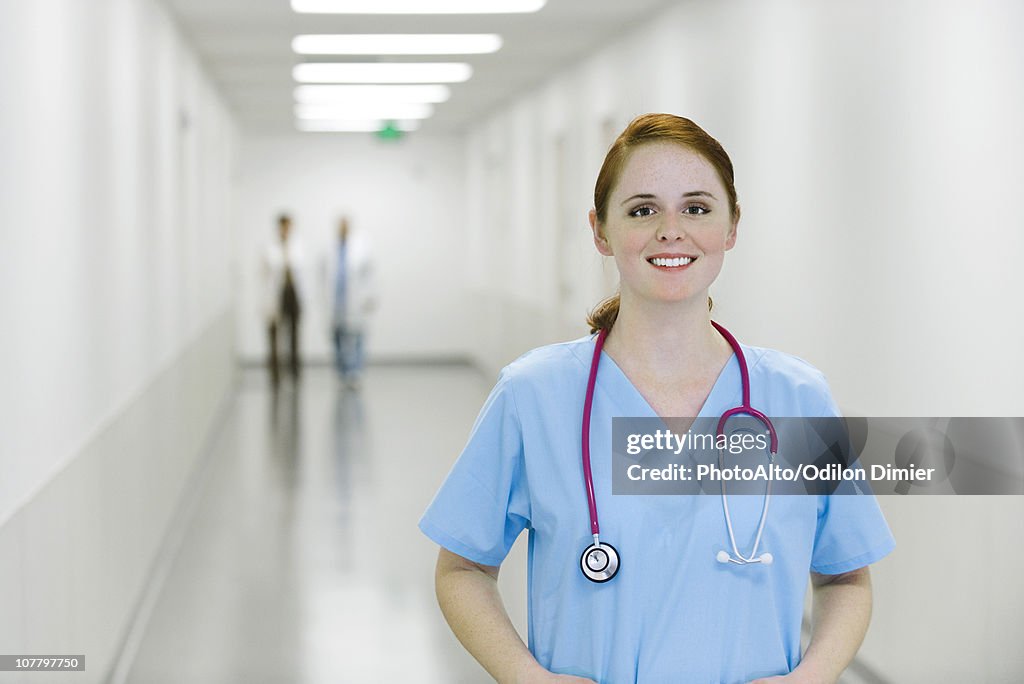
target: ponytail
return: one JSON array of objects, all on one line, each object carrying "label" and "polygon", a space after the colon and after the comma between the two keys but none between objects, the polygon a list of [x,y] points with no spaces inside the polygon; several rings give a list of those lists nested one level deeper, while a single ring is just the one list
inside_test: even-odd
[{"label": "ponytail", "polygon": [[601,330],[605,330],[610,331],[618,315],[620,302],[620,295],[617,293],[601,301],[590,313],[587,318],[587,322],[590,327],[590,332],[595,333]]}]

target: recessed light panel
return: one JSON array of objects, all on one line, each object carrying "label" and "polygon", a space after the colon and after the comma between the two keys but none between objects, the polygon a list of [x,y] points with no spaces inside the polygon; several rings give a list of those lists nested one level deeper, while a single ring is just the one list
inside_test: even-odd
[{"label": "recessed light panel", "polygon": [[460,63],[303,63],[295,66],[293,70],[293,78],[300,83],[370,83],[378,84],[393,83],[439,83],[462,82],[468,80],[472,74],[472,69],[468,64]]},{"label": "recessed light panel", "polygon": [[310,104],[377,102],[442,103],[450,98],[451,92],[450,87],[440,84],[402,85],[299,85],[294,90],[294,98],[297,103]]},{"label": "recessed light panel", "polygon": [[293,11],[300,13],[384,14],[478,14],[501,13],[521,13],[536,12],[545,5],[546,0],[290,0]]},{"label": "recessed light panel", "polygon": [[[296,128],[301,131],[312,132],[378,132],[387,126],[389,122],[380,120],[296,120]],[[395,121],[390,123],[397,129],[403,131],[413,131],[419,128],[420,121]]]},{"label": "recessed light panel", "polygon": [[324,55],[392,55],[483,54],[496,52],[502,46],[502,39],[497,34],[348,34],[344,35],[297,35],[292,42],[292,50],[299,54]]},{"label": "recessed light panel", "polygon": [[429,118],[433,113],[433,106],[429,104],[417,103],[386,103],[365,102],[349,104],[295,104],[294,113],[296,118],[311,120],[342,119],[369,119],[408,120]]}]

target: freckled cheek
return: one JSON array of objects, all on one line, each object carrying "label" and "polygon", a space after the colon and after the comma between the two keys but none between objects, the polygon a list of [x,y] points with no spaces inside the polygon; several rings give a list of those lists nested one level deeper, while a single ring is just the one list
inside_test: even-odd
[{"label": "freckled cheek", "polygon": [[630,239],[631,236],[617,242],[619,243],[613,246],[616,256],[637,255],[642,254],[648,247],[649,241],[645,240],[638,236]]},{"label": "freckled cheek", "polygon": [[727,245],[728,239],[728,234],[720,233],[717,232],[713,235],[701,236],[694,240],[700,248],[706,253],[724,252]]}]

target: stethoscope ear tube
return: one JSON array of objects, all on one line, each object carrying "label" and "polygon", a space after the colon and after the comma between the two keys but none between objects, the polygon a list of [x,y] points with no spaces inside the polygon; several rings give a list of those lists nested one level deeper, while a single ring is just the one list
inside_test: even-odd
[{"label": "stethoscope ear tube", "polygon": [[584,550],[580,558],[580,568],[586,578],[596,583],[603,583],[612,579],[617,573],[620,565],[618,552],[612,545],[600,542],[599,535],[600,531],[590,458],[590,436],[591,414],[596,379],[600,356],[608,330],[601,329],[596,339],[588,380],[583,410],[581,442],[582,448],[582,459],[593,543]]},{"label": "stethoscope ear tube", "polygon": [[581,439],[583,472],[587,496],[591,527],[591,534],[596,536],[600,534],[597,508],[591,467],[590,448],[590,436],[591,416],[597,372],[604,341],[608,333],[607,329],[603,329],[597,334],[587,385],[583,410]]}]

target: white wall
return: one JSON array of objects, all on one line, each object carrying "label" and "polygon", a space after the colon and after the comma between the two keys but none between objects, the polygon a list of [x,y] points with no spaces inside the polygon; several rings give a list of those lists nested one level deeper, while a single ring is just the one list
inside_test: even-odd
[{"label": "white wall", "polygon": [[[121,634],[184,480],[194,464],[211,418],[231,378],[230,320],[232,296],[229,274],[231,169],[235,138],[234,124],[169,15],[153,0],[54,0],[5,2],[0,5],[0,300],[5,332],[0,363],[0,474],[0,555],[3,559],[0,641],[13,653],[89,648],[89,679],[99,678]],[[179,450],[166,452],[154,429]],[[148,410],[148,422],[132,422]]]},{"label": "white wall", "polygon": [[349,216],[351,230],[370,240],[373,248],[378,304],[367,338],[369,358],[393,360],[467,356],[472,341],[466,338],[468,324],[461,275],[466,267],[464,241],[467,199],[465,195],[460,137],[411,135],[398,141],[384,141],[367,134],[298,134],[244,139],[236,193],[238,210],[235,275],[239,293],[238,338],[241,358],[252,362],[265,360],[267,345],[262,306],[261,254],[267,243],[277,239],[277,216],[284,211],[293,217],[294,238],[302,244],[306,257],[303,271],[307,300],[303,311],[301,343],[307,360],[322,361],[329,358],[329,305],[332,286],[325,277],[327,259],[335,253],[339,217]]},{"label": "white wall", "polygon": [[[1024,321],[1014,300],[1024,289],[1024,211],[1017,200],[1024,177],[1019,161],[1024,153],[1024,49],[1016,34],[1024,22],[1024,6],[1014,0],[830,3],[807,0],[683,2],[612,42],[583,63],[564,71],[471,130],[468,136],[471,301],[478,318],[492,324],[480,332],[477,359],[494,371],[533,345],[584,333],[584,312],[615,286],[590,243],[586,220],[598,167],[613,136],[636,114],[664,110],[693,118],[721,141],[733,158],[743,213],[739,241],[715,287],[716,315],[746,341],[799,354],[824,370],[842,407],[862,415],[1022,415]],[[1022,497],[882,500],[899,548],[875,568],[877,611],[862,657],[891,681],[1007,681],[1024,671],[1024,655],[1014,644],[1024,629],[1024,592],[1015,577],[1024,552],[1014,543],[1024,508]],[[509,257],[493,269],[481,266],[495,244]]]},{"label": "white wall", "polygon": [[0,186],[3,220],[0,275],[6,335],[0,376],[5,378],[0,407],[4,422],[4,477],[0,479],[0,521],[75,454],[76,450],[230,305],[229,254],[229,168],[234,141],[233,124],[166,14],[152,2],[129,0],[5,3],[0,27],[0,86],[5,104],[0,110]]}]

